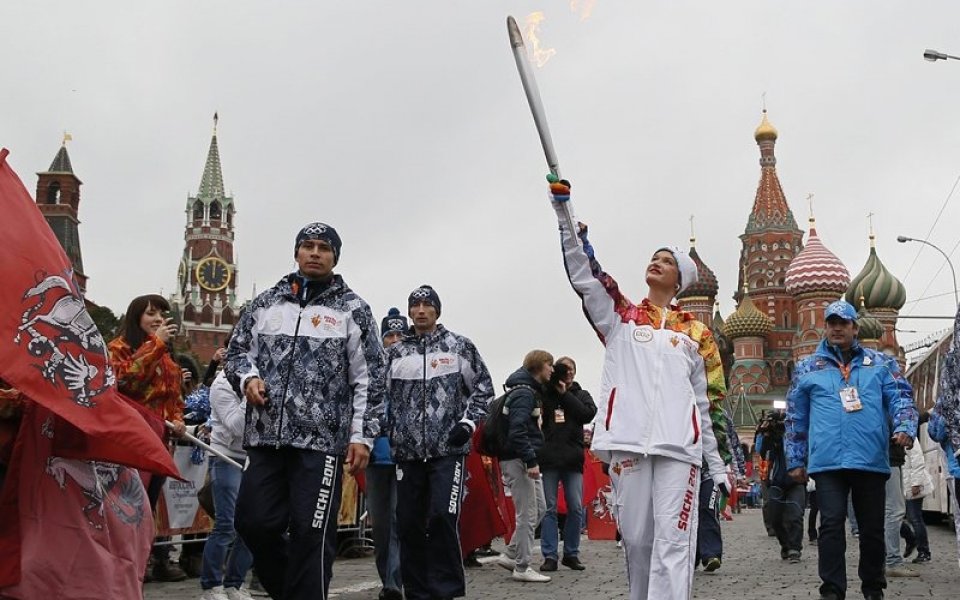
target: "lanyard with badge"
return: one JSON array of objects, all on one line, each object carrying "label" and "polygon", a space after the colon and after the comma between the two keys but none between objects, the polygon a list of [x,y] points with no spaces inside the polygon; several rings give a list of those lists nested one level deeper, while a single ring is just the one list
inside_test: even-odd
[{"label": "lanyard with badge", "polygon": [[846,384],[846,385],[840,389],[839,394],[845,412],[855,412],[861,410],[863,407],[859,397],[858,388],[854,385],[850,385],[849,381],[851,372],[851,365],[847,364],[838,366]]}]

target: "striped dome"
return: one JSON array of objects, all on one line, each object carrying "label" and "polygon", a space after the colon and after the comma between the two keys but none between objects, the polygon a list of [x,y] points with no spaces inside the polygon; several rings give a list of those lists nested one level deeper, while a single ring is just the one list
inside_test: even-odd
[{"label": "striped dome", "polygon": [[877,319],[861,309],[858,315],[857,321],[859,329],[858,337],[862,340],[878,340],[884,335],[884,328],[881,322]]},{"label": "striped dome", "polygon": [[724,333],[728,338],[733,339],[744,337],[765,337],[772,329],[772,324],[769,317],[756,308],[749,295],[745,292],[738,308],[726,321],[723,328]]},{"label": "striped dome", "polygon": [[847,289],[850,283],[849,272],[843,263],[829,250],[822,243],[816,231],[815,227],[811,224],[808,240],[805,247],[792,261],[786,271],[785,280],[785,286],[788,294],[795,295],[811,292],[834,292],[842,295]]},{"label": "striped dome", "polygon": [[676,298],[681,299],[695,297],[700,297],[715,298],[718,292],[719,288],[717,277],[714,273],[702,260],[696,250],[695,246],[691,245],[689,256],[696,263],[698,274],[698,281],[692,285],[684,289]]},{"label": "striped dome", "polygon": [[880,309],[900,310],[906,302],[906,290],[902,283],[887,270],[877,255],[872,239],[870,253],[866,263],[861,271],[851,282],[846,292],[845,299],[850,303],[856,306],[859,302],[861,293],[864,300],[864,305],[867,310]]}]

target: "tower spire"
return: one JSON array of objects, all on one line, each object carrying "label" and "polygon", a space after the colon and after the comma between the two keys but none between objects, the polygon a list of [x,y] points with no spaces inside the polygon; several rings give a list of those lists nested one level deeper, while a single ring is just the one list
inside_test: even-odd
[{"label": "tower spire", "polygon": [[874,230],[873,221],[874,214],[875,213],[871,212],[867,214],[868,222],[869,233],[870,247],[874,249],[876,245],[875,242],[875,234]]},{"label": "tower spire", "polygon": [[225,194],[218,145],[217,134],[218,114],[214,113],[214,129],[202,178],[197,196],[200,198],[223,198]]},{"label": "tower spire", "polygon": [[690,241],[691,247],[695,247],[696,238],[695,234],[694,221],[695,217],[692,213],[689,218],[691,235],[690,236]]}]

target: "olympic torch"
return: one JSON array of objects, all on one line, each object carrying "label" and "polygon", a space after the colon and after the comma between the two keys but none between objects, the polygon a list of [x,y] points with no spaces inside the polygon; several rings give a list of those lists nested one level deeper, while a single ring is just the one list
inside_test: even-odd
[{"label": "olympic torch", "polygon": [[[536,125],[546,161],[551,172],[559,178],[561,177],[559,163],[553,143],[536,80],[527,56],[526,48],[519,28],[513,16],[508,16],[507,25],[509,40],[526,98]],[[569,202],[562,203],[563,215],[575,239],[580,243],[575,224],[571,214]]]}]

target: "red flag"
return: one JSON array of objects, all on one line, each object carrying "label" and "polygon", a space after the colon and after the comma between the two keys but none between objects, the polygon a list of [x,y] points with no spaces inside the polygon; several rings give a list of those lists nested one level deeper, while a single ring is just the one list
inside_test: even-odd
[{"label": "red flag", "polygon": [[84,598],[121,598],[133,600],[142,598],[142,579],[154,534],[153,520],[144,487],[137,471],[117,464],[65,458],[61,446],[82,433],[39,404],[27,401],[0,503],[5,518],[0,523],[0,554],[6,558],[0,563],[0,597],[20,599],[49,598],[75,599]]},{"label": "red flag", "polygon": [[[5,161],[9,151],[0,149],[0,238],[5,242],[0,262],[5,285],[0,286],[0,377],[38,405],[37,413],[46,408],[57,425],[57,445],[45,451],[38,443],[33,429],[24,441],[25,427],[37,427],[25,417],[16,444],[33,444],[20,449],[11,463],[0,502],[0,548],[5,559],[0,562],[0,588],[16,583],[20,578],[20,561],[62,549],[75,538],[67,534],[52,537],[38,516],[48,510],[55,497],[37,496],[52,488],[40,484],[42,474],[50,472],[52,461],[76,459],[114,463],[104,469],[123,465],[163,475],[179,476],[169,452],[138,411],[117,392],[114,375],[106,351],[106,344],[87,311],[74,279],[71,263],[19,178]],[[98,482],[93,492],[82,486],[82,495],[100,495],[100,514],[118,509],[116,504],[105,505],[107,496],[103,481]],[[69,552],[86,552],[83,542]],[[130,484],[123,484],[124,493],[135,494]],[[61,468],[57,481],[62,491],[64,476]],[[124,560],[124,553],[114,553],[114,560]],[[44,538],[29,537],[42,532]]]},{"label": "red flag", "polygon": [[5,280],[0,289],[0,376],[32,400],[44,406],[91,437],[91,450],[84,458],[113,462],[165,475],[178,476],[178,472],[162,441],[145,425],[143,418],[117,392],[104,341],[87,311],[74,279],[71,263],[34,202],[17,176],[6,162],[7,149],[0,151],[0,209],[4,216],[0,224],[0,236],[5,246],[0,256],[0,270]]},{"label": "red flag", "polygon": [[490,542],[493,538],[504,535],[508,529],[498,500],[503,494],[498,462],[494,459],[480,454],[476,447],[481,434],[482,425],[474,435],[474,449],[466,458],[466,478],[465,488],[466,492],[463,502],[460,525],[461,551],[464,558],[474,550]]}]

